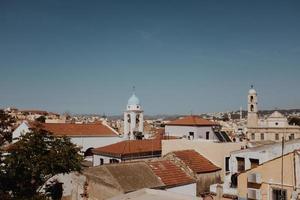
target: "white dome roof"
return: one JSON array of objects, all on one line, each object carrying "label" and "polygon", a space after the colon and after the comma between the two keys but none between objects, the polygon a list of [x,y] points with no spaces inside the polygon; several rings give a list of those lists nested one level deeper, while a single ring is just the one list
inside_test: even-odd
[{"label": "white dome roof", "polygon": [[256,90],[253,88],[252,87],[249,91],[249,94],[257,94]]},{"label": "white dome roof", "polygon": [[139,105],[140,103],[139,99],[133,92],[133,95],[129,98],[128,103],[128,105]]},{"label": "white dome roof", "polygon": [[269,117],[270,118],[285,118],[285,116],[279,112],[277,111],[273,112]]}]

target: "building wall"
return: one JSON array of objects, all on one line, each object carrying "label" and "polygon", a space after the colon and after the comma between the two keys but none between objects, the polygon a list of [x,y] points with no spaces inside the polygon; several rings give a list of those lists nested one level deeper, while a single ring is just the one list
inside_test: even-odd
[{"label": "building wall", "polygon": [[[261,136],[261,134],[264,134],[264,138],[263,140],[277,141],[281,141],[281,139],[284,135],[285,140],[289,140],[289,136],[294,133],[294,137],[295,139],[300,138],[300,127],[293,127],[291,128],[249,128],[248,131],[247,136],[250,140],[251,141],[262,141]],[[278,134],[278,136],[279,140],[276,139],[276,134]],[[252,138],[252,134],[255,134],[255,138]]]},{"label": "building wall", "polygon": [[78,146],[82,147],[81,151],[84,152],[89,148],[96,148],[101,147],[115,143],[122,141],[122,138],[118,136],[109,137],[98,137],[92,136],[94,137],[69,137],[71,138],[71,142],[78,145]]},{"label": "building wall", "polygon": [[111,180],[111,177],[106,177],[103,179],[99,179],[92,177],[87,176],[80,174],[74,174],[72,178],[72,190],[71,199],[74,200],[82,200],[87,199],[82,197],[82,194],[87,194],[89,200],[102,200],[107,199],[124,193],[118,184]]},{"label": "building wall", "polygon": [[209,141],[197,140],[178,139],[176,140],[162,140],[162,156],[163,156],[173,151],[178,151],[183,150],[192,149],[198,152],[219,167],[222,168],[221,175],[222,181],[225,174],[225,157],[229,157],[230,156],[230,152],[238,150],[242,149],[240,148],[246,144],[242,143],[217,143]]},{"label": "building wall", "polygon": [[[102,164],[106,164],[110,163],[110,159],[112,159],[112,157],[110,157],[99,155],[93,155],[93,166],[99,166],[101,164],[100,159],[103,159],[104,163]],[[121,161],[121,159],[113,158],[119,161],[120,163]]]},{"label": "building wall", "polygon": [[[281,158],[276,158],[278,159],[273,160],[243,173],[238,176],[238,194],[239,198],[242,198],[246,199],[247,197],[248,179],[248,175],[252,173],[257,173],[261,175],[261,179],[262,183],[260,187],[261,195],[261,199],[272,199],[272,188],[281,188]],[[294,161],[293,163],[294,154],[290,153],[284,157],[284,174],[283,179],[284,189],[287,189],[287,199],[291,199],[291,195],[293,190],[293,185],[295,185],[294,178]]]},{"label": "building wall", "polygon": [[199,174],[196,175],[197,179],[197,196],[199,196],[204,193],[206,193],[210,191],[210,185],[221,182],[221,171],[216,171],[218,172],[215,172]]},{"label": "building wall", "polygon": [[191,184],[180,186],[175,187],[166,189],[166,191],[174,192],[175,193],[189,195],[196,196],[196,183],[192,183],[194,184]]},{"label": "building wall", "polygon": [[206,132],[209,132],[209,140],[215,140],[217,139],[213,131],[211,126],[189,126],[174,126],[166,125],[165,128],[165,134],[171,136],[182,137],[186,137],[186,139],[189,135],[189,132],[194,132],[194,139],[206,139]]},{"label": "building wall", "polygon": [[[251,168],[250,158],[257,159],[259,159],[259,164],[261,164],[268,161],[280,156],[282,153],[282,147],[280,143],[276,145],[269,145],[269,148],[259,148],[259,147],[254,150],[248,149],[250,150],[244,150],[233,152],[231,154],[229,162],[229,166],[231,174],[233,174],[237,172],[237,157],[240,157],[245,158],[245,170],[247,170]],[[295,141],[288,143],[285,144],[284,150],[284,154],[288,153],[300,148],[300,141]]]},{"label": "building wall", "polygon": [[17,141],[16,139],[20,137],[21,135],[25,134],[30,131],[29,128],[25,122],[24,122],[19,125],[21,126],[19,126],[13,131],[12,135],[13,143]]},{"label": "building wall", "polygon": [[86,182],[86,177],[84,175],[77,173],[72,173],[71,179],[72,181],[71,198],[69,199],[74,200],[83,200],[83,198],[82,194],[84,194],[84,186],[87,181]]}]

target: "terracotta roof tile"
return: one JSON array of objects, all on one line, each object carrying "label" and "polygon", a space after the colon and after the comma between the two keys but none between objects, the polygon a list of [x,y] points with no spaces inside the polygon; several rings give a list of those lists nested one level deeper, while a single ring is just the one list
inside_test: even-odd
[{"label": "terracotta roof tile", "polygon": [[184,150],[182,151],[177,151],[173,152],[175,155],[177,157],[185,163],[190,169],[196,173],[205,173],[217,171],[222,169],[220,168],[215,165],[210,161],[203,156],[201,155],[197,152],[193,150]]},{"label": "terracotta roof tile", "polygon": [[95,154],[102,155],[109,155],[117,157],[124,157],[132,155],[142,155],[161,154],[161,140],[149,139],[147,140],[129,140],[123,141],[113,144],[93,149],[93,153]]},{"label": "terracotta roof tile", "polygon": [[190,184],[195,182],[190,176],[179,167],[175,165],[175,164],[168,160],[157,160],[159,161],[154,161],[148,162],[148,164],[152,170],[162,181],[167,187],[173,187],[183,185]]},{"label": "terracotta roof tile", "polygon": [[40,126],[40,128],[49,132],[50,132],[55,135],[60,136],[90,136],[109,137],[118,136],[117,133],[105,125],[101,124],[81,124],[61,123],[43,123],[39,124],[35,123],[29,123],[30,128],[31,127],[36,127]]},{"label": "terracotta roof tile", "polygon": [[167,125],[172,125],[187,126],[214,126],[218,125],[217,123],[210,121],[206,119],[204,119],[198,116],[192,115],[191,115],[183,118],[172,121],[166,124]]}]

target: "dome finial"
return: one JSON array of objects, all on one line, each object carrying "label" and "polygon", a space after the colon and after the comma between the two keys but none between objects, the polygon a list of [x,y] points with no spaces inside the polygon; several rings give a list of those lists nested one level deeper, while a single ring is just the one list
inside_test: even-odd
[{"label": "dome finial", "polygon": [[251,89],[255,88],[254,87],[253,83],[252,85],[251,83]]},{"label": "dome finial", "polygon": [[135,94],[135,86],[132,87],[133,94]]}]

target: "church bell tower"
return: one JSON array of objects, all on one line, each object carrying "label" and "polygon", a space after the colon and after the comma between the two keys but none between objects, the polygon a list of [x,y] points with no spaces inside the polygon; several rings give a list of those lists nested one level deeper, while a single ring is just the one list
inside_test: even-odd
[{"label": "church bell tower", "polygon": [[248,112],[247,123],[247,127],[257,127],[258,125],[258,117],[257,98],[257,93],[253,87],[253,85],[251,85],[251,88],[248,93]]},{"label": "church bell tower", "polygon": [[135,94],[134,87],[133,89],[133,93],[131,97],[129,99],[127,105],[126,110],[124,113],[124,139],[128,139],[132,140],[136,138],[135,137],[134,133],[139,132],[143,133],[143,111],[138,98]]}]

